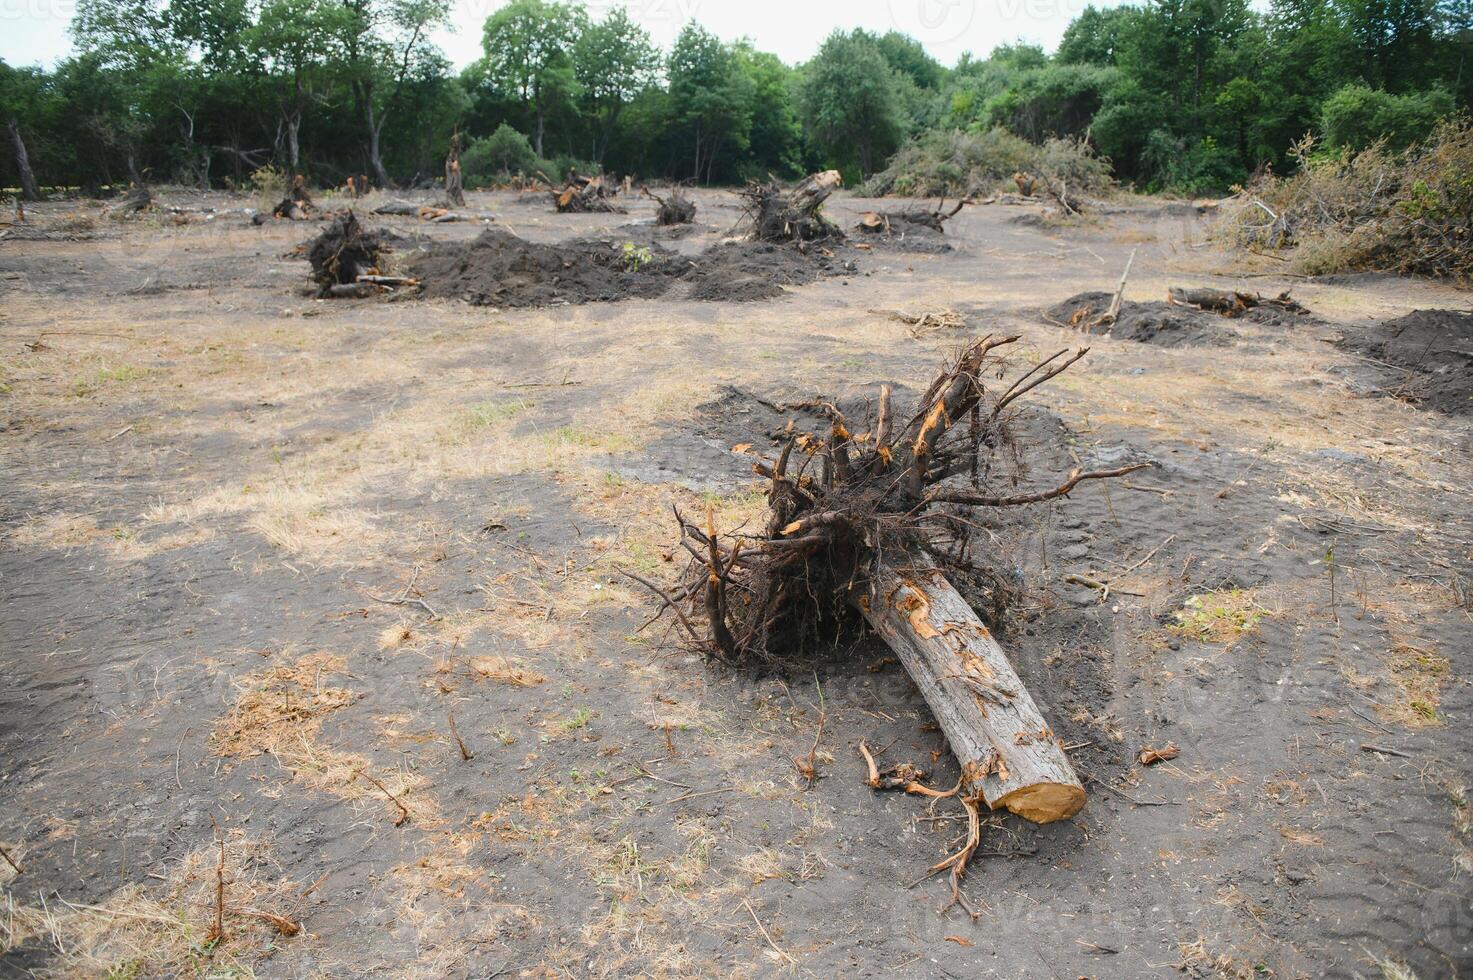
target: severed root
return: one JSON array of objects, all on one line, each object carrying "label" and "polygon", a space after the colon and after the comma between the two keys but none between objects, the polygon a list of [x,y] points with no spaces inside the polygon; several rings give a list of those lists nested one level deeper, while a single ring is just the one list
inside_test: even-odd
[{"label": "severed root", "polygon": [[980,842],[980,817],[978,797],[960,796],[959,800],[966,810],[968,822],[968,837],[963,847],[930,869],[933,874],[945,870],[950,871],[951,898],[939,911],[944,913],[954,905],[960,905],[974,921],[981,916],[970,904],[961,890],[961,881]]},{"label": "severed root", "polygon": [[962,785],[962,779],[949,791],[939,791],[926,786],[921,781],[928,777],[926,772],[909,763],[901,763],[880,771],[865,741],[860,741],[859,750],[866,762],[868,769],[867,786],[878,791],[902,791],[906,793],[936,799],[950,798],[958,794]]}]

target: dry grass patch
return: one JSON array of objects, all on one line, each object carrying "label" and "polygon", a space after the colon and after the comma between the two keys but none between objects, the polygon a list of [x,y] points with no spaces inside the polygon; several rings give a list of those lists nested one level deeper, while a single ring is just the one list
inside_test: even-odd
[{"label": "dry grass patch", "polygon": [[230,711],[218,722],[210,738],[214,754],[243,761],[267,753],[298,782],[349,801],[361,810],[382,810],[398,824],[412,819],[419,825],[431,827],[440,824],[437,802],[424,791],[426,779],[399,769],[376,770],[367,756],[335,750],[317,743],[326,717],[356,701],[356,693],[327,683],[347,666],[343,657],[317,652],[299,659],[295,664],[272,667],[237,684],[243,691]]},{"label": "dry grass patch", "polygon": [[340,656],[320,652],[307,655],[290,666],[275,666],[242,682],[243,691],[233,708],[217,723],[211,738],[215,753],[243,760],[264,753],[275,753],[283,747],[294,749],[298,743],[315,741],[327,715],[354,702],[356,695],[348,689],[322,685],[325,674],[328,679],[346,669],[346,660]]},{"label": "dry grass patch", "polygon": [[255,968],[283,947],[292,945],[300,928],[299,883],[281,878],[266,842],[237,829],[224,834],[224,895],[223,936],[213,936],[220,845],[212,841],[189,854],[162,883],[122,888],[97,905],[85,905],[54,898],[39,908],[12,904],[7,916],[0,918],[0,954],[23,945],[49,945],[53,954],[41,976],[127,978],[169,976],[224,978],[255,976]]}]

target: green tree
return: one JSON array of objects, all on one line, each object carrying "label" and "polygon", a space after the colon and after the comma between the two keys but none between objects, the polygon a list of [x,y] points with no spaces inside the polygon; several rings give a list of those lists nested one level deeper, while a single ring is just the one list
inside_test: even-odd
[{"label": "green tree", "polygon": [[909,36],[893,30],[876,39],[876,44],[886,61],[894,71],[910,80],[920,89],[938,89],[946,76],[946,69],[928,53],[920,42]]},{"label": "green tree", "polygon": [[375,179],[381,187],[393,185],[382,159],[382,135],[385,125],[413,83],[435,73],[443,74],[448,66],[430,40],[431,32],[446,22],[450,0],[339,0],[341,8],[330,21],[340,31],[334,39],[335,67],[347,81],[357,117],[363,128],[363,152]]},{"label": "green tree", "polygon": [[336,41],[345,33],[345,9],[334,0],[267,0],[260,9],[256,23],[248,32],[247,43],[267,72],[284,134],[288,169],[294,174],[300,171],[300,131],[305,114],[312,103],[323,99],[330,82],[333,62],[341,55]]},{"label": "green tree", "polygon": [[1326,143],[1333,148],[1362,149],[1383,138],[1390,149],[1400,150],[1425,137],[1440,119],[1453,111],[1453,100],[1447,92],[1440,90],[1398,95],[1357,83],[1342,87],[1326,101],[1322,110],[1322,127]]},{"label": "green tree", "polygon": [[17,178],[23,197],[30,202],[40,200],[39,188],[31,166],[30,155],[22,128],[22,119],[27,123],[33,122],[39,114],[37,110],[46,82],[44,74],[36,69],[16,70],[0,59],[0,118],[4,119],[12,149]]},{"label": "green tree", "polygon": [[582,7],[557,0],[514,0],[510,4],[492,14],[484,24],[482,74],[492,88],[503,97],[515,97],[530,107],[532,115],[532,144],[537,156],[543,156],[546,119],[553,108],[569,103],[579,90],[572,52],[579,38],[587,28],[587,19]]},{"label": "green tree", "polygon": [[1066,64],[1082,64],[1115,65],[1121,41],[1121,33],[1128,21],[1140,15],[1140,9],[1128,6],[1098,9],[1091,5],[1069,24],[1065,31],[1055,56],[1057,61]]},{"label": "green tree", "polygon": [[766,173],[794,175],[802,168],[802,128],[794,98],[794,72],[775,55],[758,51],[748,42],[740,42],[732,49],[739,69],[745,75],[751,90],[751,122],[748,152],[749,176],[760,177]]},{"label": "green tree", "polygon": [[648,33],[630,20],[623,7],[612,9],[603,21],[587,26],[579,35],[572,46],[575,75],[596,122],[595,161],[603,164],[609,141],[625,106],[641,91],[653,83],[659,67],[659,54]]},{"label": "green tree", "polygon": [[711,181],[724,154],[740,154],[748,149],[752,125],[753,82],[741,69],[732,50],[692,21],[682,29],[675,42],[667,66],[671,111],[689,149],[690,172],[695,179]]},{"label": "green tree", "polygon": [[872,36],[857,30],[848,34],[836,31],[828,37],[813,60],[806,65],[800,98],[806,127],[822,153],[830,160],[856,166],[861,174],[868,175],[896,149],[908,129],[896,76]]}]

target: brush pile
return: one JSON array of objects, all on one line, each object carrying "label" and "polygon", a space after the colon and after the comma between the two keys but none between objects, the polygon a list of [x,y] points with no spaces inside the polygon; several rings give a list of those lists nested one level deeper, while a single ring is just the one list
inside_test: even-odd
[{"label": "brush pile", "polygon": [[[1068,369],[1088,351],[1059,351],[995,392],[983,380],[1002,376],[1002,361],[993,353],[1019,340],[1017,336],[991,336],[972,342],[937,377],[908,416],[896,416],[889,387],[881,388],[876,409],[863,432],[832,403],[808,404],[828,419],[827,433],[792,433],[775,459],[757,461],[753,470],[766,480],[770,514],[763,533],[719,533],[709,512],[704,527],[676,512],[688,566],[672,589],[625,572],[662,598],[661,615],[671,609],[694,647],[724,664],[758,669],[793,665],[863,619],[889,645],[928,701],[960,764],[960,780],[950,792],[933,791],[914,780],[874,770],[869,785],[937,796],[955,796],[967,807],[974,832],[968,848],[976,848],[977,804],[1003,808],[1040,823],[1070,818],[1085,804],[1085,794],[1058,742],[994,638],[947,578],[947,570],[993,580],[1006,575],[974,557],[971,531],[987,529],[987,511],[1064,498],[1081,482],[1125,475],[1150,463],[1097,471],[1075,470],[1059,484],[1024,490],[1014,484],[1021,449],[1009,437],[1010,408],[1018,398]],[[954,886],[971,853],[952,864]]]},{"label": "brush pile", "polygon": [[1287,178],[1265,173],[1220,207],[1222,231],[1235,245],[1253,253],[1291,261],[1298,271],[1313,275],[1347,271],[1391,271],[1473,282],[1473,121],[1464,115],[1444,120],[1425,141],[1395,154],[1379,143],[1360,151],[1328,155],[1308,136],[1293,148],[1297,171]]},{"label": "brush pile", "polygon": [[557,212],[564,213],[598,212],[603,213],[626,213],[624,209],[614,204],[612,199],[618,192],[618,186],[601,176],[583,177],[573,173],[563,188],[551,191]]},{"label": "brush pile", "polygon": [[800,244],[828,239],[843,240],[844,232],[822,213],[822,206],[829,196],[843,184],[839,172],[831,170],[808,176],[791,190],[785,191],[774,181],[749,183],[741,193],[745,214],[739,225],[750,240],[774,243],[794,242]]},{"label": "brush pile", "polygon": [[147,211],[155,207],[155,203],[152,193],[146,185],[131,185],[126,194],[106,209],[105,213],[109,218],[121,219]]}]

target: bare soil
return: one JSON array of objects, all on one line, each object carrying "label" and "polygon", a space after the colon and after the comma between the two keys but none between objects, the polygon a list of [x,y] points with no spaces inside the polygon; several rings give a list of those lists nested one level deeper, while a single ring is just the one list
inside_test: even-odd
[{"label": "bare soil", "polygon": [[[306,299],[302,224],[249,225],[245,199],[161,192],[161,201],[216,209],[216,218],[107,220],[86,203],[29,208],[40,234],[0,238],[0,730],[0,846],[23,870],[0,861],[0,976],[474,976],[1375,977],[1403,964],[1425,979],[1473,973],[1473,817],[1468,800],[1473,661],[1473,422],[1422,391],[1386,398],[1391,377],[1432,364],[1407,350],[1465,350],[1464,319],[1421,313],[1413,328],[1382,327],[1416,311],[1468,309],[1471,295],[1437,283],[1389,277],[1289,281],[1217,251],[1190,210],[1130,199],[1083,225],[1041,230],[1009,221],[1032,206],[969,207],[947,224],[946,254],[870,249],[834,257],[855,267],[797,283],[759,303],[698,300],[681,280],[658,296],[538,308],[468,305],[453,291],[404,304]],[[982,918],[939,912],[948,888],[923,874],[965,835],[962,810],[864,787],[860,740],[950,786],[957,772],[924,703],[881,644],[859,636],[786,676],[746,676],[709,666],[648,620],[654,605],[615,570],[671,574],[672,507],[716,510],[723,527],[759,521],[763,502],[749,465],[804,400],[828,396],[860,414],[885,382],[912,399],[966,335],[1020,333],[1019,366],[1084,343],[1090,356],[1032,399],[1017,429],[1035,462],[1027,486],[1052,484],[1072,468],[1153,459],[1160,467],[998,519],[991,581],[959,583],[995,630],[1086,782],[1091,799],[1077,820],[1043,827],[993,815],[965,887]],[[1315,315],[1277,323],[1210,317],[1213,342],[1173,346],[1082,333],[1049,311],[1080,292],[1109,294],[1133,249],[1129,303],[1159,302],[1173,284],[1294,293]],[[462,248],[491,226],[544,245],[629,241],[622,216],[552,214],[545,194],[470,193],[495,224],[374,223]],[[722,240],[740,212],[734,194],[697,190],[698,224],[665,246],[688,261]],[[962,311],[966,329],[918,329],[885,312]],[[845,228],[875,203],[837,196],[828,207]],[[797,768],[823,720],[812,785]],[[1179,757],[1147,768],[1137,753],[1170,744]],[[225,938],[208,941],[222,881]],[[263,912],[303,924],[287,936]]]}]

